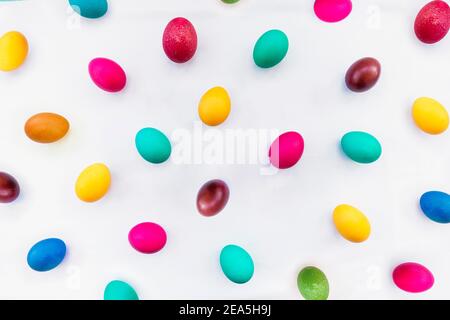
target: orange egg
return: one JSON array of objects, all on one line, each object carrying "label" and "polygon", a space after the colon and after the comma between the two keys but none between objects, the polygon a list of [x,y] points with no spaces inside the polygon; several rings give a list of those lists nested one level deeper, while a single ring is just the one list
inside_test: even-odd
[{"label": "orange egg", "polygon": [[32,140],[39,143],[51,143],[59,140],[65,136],[69,129],[70,125],[66,118],[60,115],[53,113],[39,113],[29,118],[25,124],[25,132],[28,137]]}]

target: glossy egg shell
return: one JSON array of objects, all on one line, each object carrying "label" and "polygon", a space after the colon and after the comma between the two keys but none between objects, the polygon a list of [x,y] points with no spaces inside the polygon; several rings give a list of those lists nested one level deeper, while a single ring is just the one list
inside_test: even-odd
[{"label": "glossy egg shell", "polygon": [[23,34],[17,31],[11,31],[4,34],[0,39],[0,70],[8,72],[14,70],[18,68],[23,64],[27,57],[29,48],[27,39]]},{"label": "glossy egg shell", "polygon": [[89,69],[89,74],[92,80],[97,86],[105,91],[110,92],[119,92],[125,87],[127,79],[126,75],[124,71],[121,66],[114,61],[106,58],[94,58],[89,64],[88,71]]},{"label": "glossy egg shell", "polygon": [[65,136],[69,129],[70,125],[66,118],[58,114],[45,112],[34,115],[28,119],[25,125],[24,129],[27,136],[32,140],[39,143],[50,143],[55,142],[61,139]]},{"label": "glossy egg shell", "polygon": [[20,187],[17,181],[14,177],[9,174],[5,172],[0,172],[0,203],[8,203],[12,202],[17,199],[20,193]]},{"label": "glossy egg shell", "polygon": [[197,49],[197,33],[192,23],[184,17],[178,17],[170,21],[164,30],[162,42],[164,51],[168,58],[174,62],[179,63],[184,63],[190,60],[194,56]]},{"label": "glossy egg shell", "polygon": [[66,247],[65,243],[61,239],[55,238],[50,238],[37,242],[29,251],[27,257],[27,263],[32,269],[36,271],[43,272],[51,270],[57,267],[63,260],[66,254]]},{"label": "glossy egg shell", "polygon": [[302,136],[298,132],[293,131],[282,133],[271,145],[269,152],[269,156],[271,164],[277,168],[282,169],[286,169],[291,167],[295,165],[300,159],[303,153],[304,149],[304,141]]},{"label": "glossy egg shell", "polygon": [[435,0],[425,5],[419,12],[416,17],[414,25],[414,30],[418,39],[424,43],[431,44],[438,42],[445,37],[449,30],[450,26],[450,7],[445,1]]},{"label": "glossy egg shell", "polygon": [[137,225],[133,227],[130,231],[128,235],[128,239],[132,247],[136,250],[142,253],[148,254],[155,253],[161,250],[165,245],[167,241],[167,235],[164,229],[159,225],[155,223],[149,222],[145,222]]},{"label": "glossy egg shell", "polygon": [[346,73],[345,80],[346,85],[351,91],[356,92],[363,92],[367,91],[373,87],[378,81],[381,74],[381,66],[379,62],[375,58],[367,57],[359,60],[352,64],[349,68]]},{"label": "glossy egg shell", "polygon": [[197,208],[200,213],[205,216],[213,216],[219,213],[226,205],[229,199],[229,189],[226,183],[221,180],[216,179],[206,182],[201,188],[198,193],[197,198]]},{"label": "glossy egg shell", "polygon": [[399,264],[393,271],[392,276],[394,282],[396,286],[403,290],[407,292],[414,293],[418,293],[423,292],[429,290],[433,286],[434,282],[434,277],[432,273],[424,266],[418,263],[410,262]]}]

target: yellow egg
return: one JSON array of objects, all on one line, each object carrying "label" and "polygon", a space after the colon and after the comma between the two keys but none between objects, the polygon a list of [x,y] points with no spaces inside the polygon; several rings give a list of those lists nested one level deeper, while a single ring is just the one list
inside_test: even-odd
[{"label": "yellow egg", "polygon": [[15,31],[11,31],[4,34],[0,39],[0,70],[5,71],[11,71],[16,69],[22,65],[26,58],[28,53],[28,44],[27,40],[24,35],[19,32]]},{"label": "yellow egg", "polygon": [[230,98],[227,92],[224,88],[220,87],[215,87],[210,89],[204,94],[199,103],[198,110],[199,115],[202,121],[207,125],[211,126],[215,126],[220,124],[224,122],[227,118],[230,112],[231,108],[231,103]]},{"label": "yellow egg", "polygon": [[437,101],[431,98],[426,97],[422,97],[415,100],[412,109],[412,115],[415,122],[418,127],[425,132],[431,134],[439,134],[445,132],[449,125],[449,116],[447,111],[444,106]]},{"label": "yellow egg", "polygon": [[334,209],[333,216],[334,223],[337,230],[344,238],[352,242],[363,242],[369,237],[371,228],[369,221],[365,215],[361,211],[356,208],[345,204],[343,204],[338,206]]},{"label": "yellow egg", "polygon": [[101,163],[96,163],[84,169],[79,176],[76,182],[75,191],[79,199],[86,202],[93,202],[98,200],[102,198],[107,192],[109,188],[111,180],[110,172],[107,166]]}]

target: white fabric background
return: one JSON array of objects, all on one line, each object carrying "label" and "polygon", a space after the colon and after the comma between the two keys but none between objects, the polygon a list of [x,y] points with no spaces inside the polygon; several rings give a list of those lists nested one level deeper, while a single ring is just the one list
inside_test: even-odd
[{"label": "white fabric background", "polygon": [[[421,193],[434,189],[450,192],[450,145],[448,132],[440,136],[429,136],[416,129],[410,116],[411,103],[419,96],[431,96],[450,108],[450,36],[435,46],[424,46],[415,38],[412,27],[415,15],[428,0],[355,0],[353,12],[345,21],[332,25],[319,22],[312,10],[312,0],[243,0],[233,7],[214,0],[184,1],[109,0],[110,8],[106,16],[98,20],[81,20],[69,9],[66,1],[31,0],[0,4],[0,34],[15,29],[26,34],[31,48],[26,64],[16,72],[0,74],[0,169],[16,176],[23,191],[17,202],[0,207],[0,298],[102,299],[104,286],[112,279],[122,279],[133,285],[142,299],[191,298],[211,298],[300,299],[296,284],[297,271],[308,264],[320,267],[330,279],[330,299],[360,299],[449,298],[450,278],[450,226],[433,223],[421,213],[417,203]],[[228,88],[232,99],[232,114],[220,129],[260,129],[297,130],[305,137],[305,153],[298,166],[271,176],[261,176],[257,165],[176,165],[170,162],[155,168],[140,158],[134,147],[134,134],[142,127],[153,126],[170,133],[179,128],[193,129],[199,97],[215,84]],[[200,40],[197,54],[189,64],[177,65],[166,59],[161,46],[161,35],[168,20],[183,15],[194,23]],[[35,144],[24,135],[23,126],[28,117],[42,111],[61,113],[69,119],[72,128],[66,139],[51,145]],[[348,243],[337,234],[330,218],[334,206],[345,202],[360,208],[371,219],[372,236],[363,244]],[[98,161],[108,164],[114,177],[109,195],[95,204],[78,201],[73,190],[76,178],[85,166]],[[258,69],[250,58],[255,40],[270,28],[283,29],[290,38],[290,49],[285,60],[273,70]],[[345,158],[339,150],[339,138],[350,129],[372,132],[383,145],[383,156],[372,165],[358,165]],[[256,265],[254,278],[245,285],[233,284],[222,275],[217,258],[222,247],[230,243],[240,244],[250,252]],[[129,78],[126,90],[119,94],[106,94],[93,85],[87,72],[88,61],[97,56],[111,57],[123,66]],[[435,286],[425,294],[409,295],[392,285],[391,271],[398,263],[415,260],[430,268],[436,279]],[[45,274],[32,271],[26,264],[26,253],[36,241],[52,236],[61,237],[68,246],[68,256],[58,268]],[[382,75],[378,85],[364,95],[347,92],[342,80],[349,64],[364,56],[374,56],[382,63]],[[200,216],[195,209],[196,192],[205,181],[220,177],[228,182],[232,193],[227,208],[211,220]],[[169,240],[164,250],[154,255],[142,255],[133,250],[126,239],[130,228],[141,221],[156,221],[166,228]]]}]

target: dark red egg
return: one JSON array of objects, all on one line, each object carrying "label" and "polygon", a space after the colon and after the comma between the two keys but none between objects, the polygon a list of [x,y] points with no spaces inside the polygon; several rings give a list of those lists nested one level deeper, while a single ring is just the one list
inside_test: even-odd
[{"label": "dark red egg", "polygon": [[380,76],[381,72],[381,66],[379,62],[375,59],[370,57],[366,57],[359,60],[352,64],[348,70],[345,77],[345,81],[347,86],[351,91],[358,92],[364,92],[372,88],[377,82]]},{"label": "dark red egg", "polygon": [[169,59],[177,63],[184,63],[190,60],[194,55],[197,49],[197,35],[194,27],[190,21],[182,17],[178,17],[170,21],[166,27],[163,34],[163,49]]},{"label": "dark red egg", "polygon": [[9,203],[13,201],[19,196],[20,192],[20,188],[18,183],[16,179],[12,176],[7,173],[3,172],[0,172],[0,203]]},{"label": "dark red egg", "polygon": [[213,216],[217,214],[222,210],[223,210],[227,203],[229,198],[229,189],[227,185],[224,181],[216,179],[209,181],[202,186],[198,193],[197,198],[197,208],[199,212],[203,215],[208,217]]},{"label": "dark red egg", "polygon": [[415,20],[414,29],[416,35],[419,40],[427,44],[432,44],[437,42],[444,38],[448,32],[450,27],[450,7],[446,2],[438,0],[434,0],[425,5],[418,13]]}]

